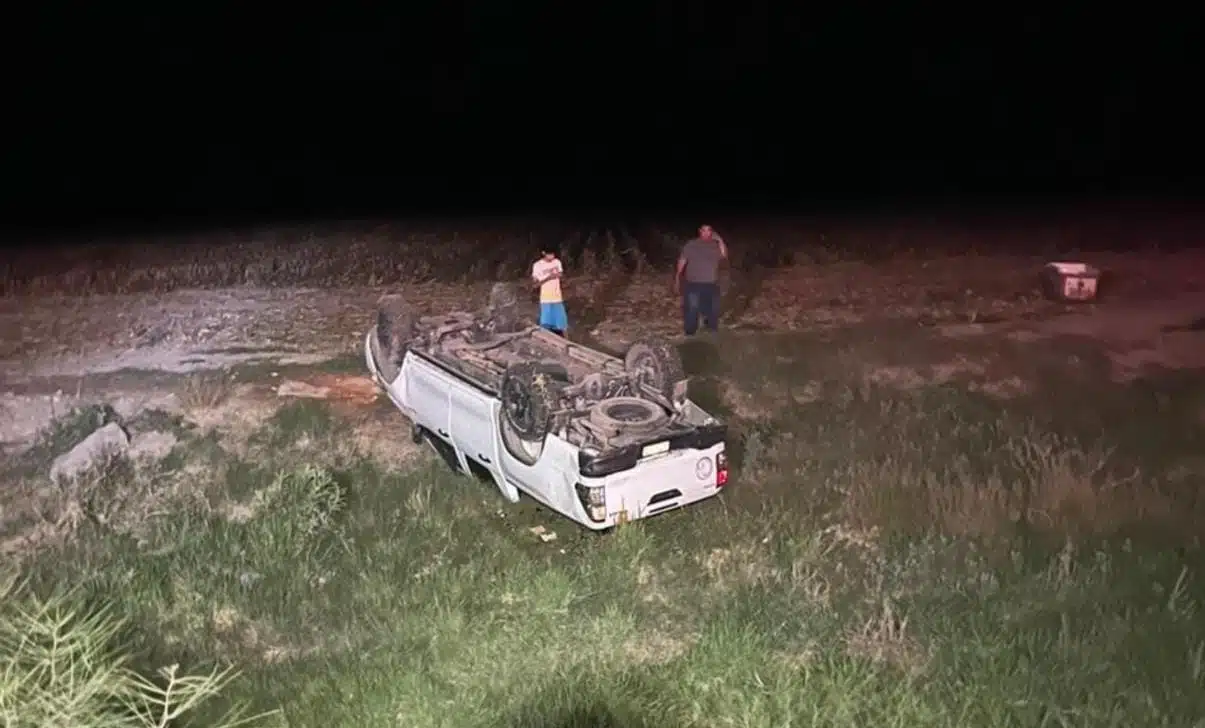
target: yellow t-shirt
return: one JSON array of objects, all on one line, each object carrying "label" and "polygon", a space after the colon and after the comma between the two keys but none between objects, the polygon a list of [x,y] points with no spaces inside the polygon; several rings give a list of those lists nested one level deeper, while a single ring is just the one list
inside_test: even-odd
[{"label": "yellow t-shirt", "polygon": [[[559,278],[553,278],[540,285],[540,303],[558,303],[563,302],[561,287]],[[558,259],[548,260],[540,259],[532,267],[532,280],[537,281],[542,279],[552,271],[563,274],[562,262]]]}]

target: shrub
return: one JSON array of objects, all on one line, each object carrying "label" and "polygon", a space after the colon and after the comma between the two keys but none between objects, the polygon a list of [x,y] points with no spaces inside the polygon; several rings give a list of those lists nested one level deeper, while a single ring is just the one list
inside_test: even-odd
[{"label": "shrub", "polygon": [[[74,726],[80,728],[135,728],[167,726],[220,693],[236,675],[230,667],[196,675],[182,674],[177,664],[160,669],[157,680],[148,678],[131,669],[129,656],[120,649],[117,638],[126,625],[108,609],[84,610],[73,593],[67,592],[44,598],[24,593],[10,577],[0,587],[0,724],[8,728],[43,728],[47,726]],[[236,708],[213,724],[221,728],[248,725],[265,716],[242,717]]]}]

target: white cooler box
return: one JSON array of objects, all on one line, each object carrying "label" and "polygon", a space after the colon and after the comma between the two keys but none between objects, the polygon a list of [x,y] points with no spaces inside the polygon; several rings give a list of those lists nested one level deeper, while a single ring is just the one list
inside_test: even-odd
[{"label": "white cooler box", "polygon": [[1079,262],[1051,262],[1044,267],[1042,273],[1042,287],[1046,297],[1063,302],[1093,302],[1097,296],[1101,271],[1093,266]]}]

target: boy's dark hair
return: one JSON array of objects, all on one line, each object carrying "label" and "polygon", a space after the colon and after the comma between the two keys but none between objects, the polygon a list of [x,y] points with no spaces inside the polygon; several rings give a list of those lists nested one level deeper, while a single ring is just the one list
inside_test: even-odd
[{"label": "boy's dark hair", "polygon": [[543,244],[540,249],[542,254],[550,254],[548,253],[556,254],[557,252],[556,247],[551,244]]}]

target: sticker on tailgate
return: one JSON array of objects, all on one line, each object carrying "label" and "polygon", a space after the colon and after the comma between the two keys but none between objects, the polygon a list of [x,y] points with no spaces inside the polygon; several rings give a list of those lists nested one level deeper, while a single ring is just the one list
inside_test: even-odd
[{"label": "sticker on tailgate", "polygon": [[669,441],[663,441],[661,442],[655,443],[642,447],[641,458],[648,458],[667,453],[670,449],[670,445]]}]

